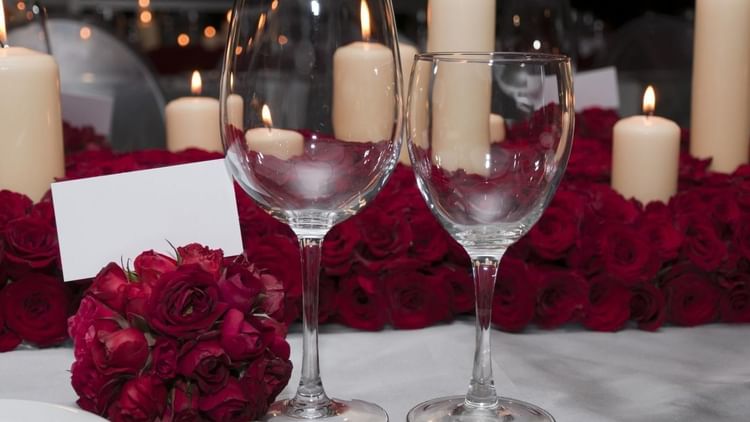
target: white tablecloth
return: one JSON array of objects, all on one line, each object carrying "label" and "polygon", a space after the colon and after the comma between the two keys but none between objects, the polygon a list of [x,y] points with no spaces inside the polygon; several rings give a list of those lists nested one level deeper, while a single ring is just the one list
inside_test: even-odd
[{"label": "white tablecloth", "polygon": [[[696,421],[750,422],[750,326],[713,325],[696,328],[667,327],[656,333],[629,330],[611,335],[574,330],[517,334],[493,333],[494,367],[498,390],[504,395],[538,404],[553,414],[559,422],[639,422]],[[323,381],[329,394],[337,397],[358,398],[378,403],[388,411],[392,421],[404,421],[406,413],[415,404],[439,396],[465,393],[471,368],[474,334],[472,321],[466,320],[447,325],[414,331],[356,332],[338,327],[323,327],[320,342]],[[69,383],[69,368],[73,358],[70,347],[47,350],[21,350],[0,355],[0,398],[21,398],[73,405],[76,397]],[[289,336],[295,364],[300,361],[301,338],[298,329]],[[284,394],[291,394],[299,379],[296,373]]]}]

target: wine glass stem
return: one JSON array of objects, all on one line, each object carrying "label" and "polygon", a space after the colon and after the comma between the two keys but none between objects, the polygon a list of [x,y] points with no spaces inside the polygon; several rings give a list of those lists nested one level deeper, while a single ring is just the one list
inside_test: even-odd
[{"label": "wine glass stem", "polygon": [[491,344],[490,331],[492,304],[494,290],[499,261],[506,250],[502,250],[495,256],[476,256],[472,255],[473,273],[475,285],[476,305],[476,341],[472,379],[466,397],[466,402],[468,406],[485,408],[496,406],[498,402],[492,371]]},{"label": "wine glass stem", "polygon": [[303,284],[303,353],[300,383],[295,396],[292,402],[290,412],[297,416],[308,418],[323,417],[329,413],[331,401],[325,393],[320,376],[318,350],[318,304],[321,249],[322,238],[316,237],[299,237],[301,252]]}]

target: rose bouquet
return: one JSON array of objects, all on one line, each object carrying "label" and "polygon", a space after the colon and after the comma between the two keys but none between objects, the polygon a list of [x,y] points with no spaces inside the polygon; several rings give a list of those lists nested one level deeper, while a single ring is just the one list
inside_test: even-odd
[{"label": "rose bouquet", "polygon": [[262,415],[288,381],[291,373],[290,348],[285,340],[286,326],[273,318],[281,308],[283,294],[277,278],[252,264],[244,257],[225,259],[221,251],[193,244],[176,249],[177,259],[151,251],[140,254],[134,261],[132,270],[111,263],[101,270],[82,299],[78,312],[68,320],[68,330],[74,342],[75,361],[71,367],[72,385],[79,397],[77,402],[81,408],[107,417],[113,421],[248,421]]}]

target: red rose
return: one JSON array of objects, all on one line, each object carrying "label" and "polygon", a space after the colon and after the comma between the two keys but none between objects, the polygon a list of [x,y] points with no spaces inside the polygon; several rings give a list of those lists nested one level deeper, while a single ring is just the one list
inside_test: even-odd
[{"label": "red rose", "polygon": [[407,272],[391,273],[386,280],[386,298],[390,311],[392,324],[395,328],[408,329],[423,328],[441,321],[445,321],[451,317],[449,288],[445,285],[445,281],[441,278],[426,275],[415,271]]},{"label": "red rose", "polygon": [[685,326],[694,326],[709,323],[716,319],[720,297],[720,291],[702,275],[694,272],[685,272],[674,276],[668,275],[668,281],[666,286],[668,315],[671,322]]},{"label": "red rose", "polygon": [[222,301],[234,308],[244,313],[251,313],[256,305],[263,300],[262,295],[265,289],[265,284],[273,284],[273,281],[268,280],[264,281],[265,279],[274,277],[269,274],[263,274],[249,267],[247,263],[243,261],[230,264],[221,278],[218,283],[219,293]]},{"label": "red rose", "polygon": [[387,321],[387,308],[376,278],[367,276],[363,274],[354,274],[342,280],[337,299],[339,320],[346,325],[358,329],[374,331],[381,330]]},{"label": "red rose", "polygon": [[397,219],[389,215],[372,210],[362,214],[357,220],[365,249],[363,252],[363,258],[366,262],[365,265],[372,271],[377,271],[383,263],[386,258],[390,259],[405,253],[412,241],[413,235],[410,227],[405,221]]},{"label": "red rose", "polygon": [[220,344],[225,351],[229,358],[235,361],[244,361],[260,354],[265,348],[269,340],[269,335],[274,335],[266,330],[260,324],[254,317],[246,319],[244,313],[236,309],[229,309],[225,315],[221,327]]},{"label": "red rose", "polygon": [[149,348],[146,338],[142,332],[134,328],[119,329],[115,323],[105,320],[96,320],[89,329],[91,334],[86,336],[86,344],[90,350],[93,361],[98,370],[105,375],[109,376],[119,374],[137,374],[143,369],[149,356]]},{"label": "red rose", "polygon": [[24,216],[29,212],[33,205],[33,201],[25,195],[6,190],[0,190],[0,234],[4,231],[6,224],[10,221]]},{"label": "red rose", "polygon": [[[268,282],[274,281],[273,286],[266,285],[266,294],[270,290],[275,292],[273,315],[275,319],[289,323],[299,316],[301,305],[302,282],[300,265],[289,263],[300,263],[300,255],[298,243],[291,238],[283,235],[276,234],[264,238],[262,242],[258,242],[248,246],[246,251],[247,259],[255,264],[257,269],[264,270],[277,278]],[[269,302],[269,297],[265,302]]]},{"label": "red rose", "polygon": [[108,263],[97,275],[88,291],[88,293],[109,307],[121,313],[123,312],[127,301],[126,291],[130,283],[127,275],[123,269],[118,265],[114,263]]},{"label": "red rose", "polygon": [[414,234],[412,239],[410,255],[425,263],[431,263],[441,261],[448,251],[448,243],[446,239],[447,236],[437,220],[427,209],[421,212],[415,213],[409,224]]},{"label": "red rose", "polygon": [[695,266],[705,271],[713,271],[719,268],[728,256],[728,251],[724,242],[720,239],[716,230],[710,223],[702,220],[694,219],[688,224],[685,241],[683,245],[682,252]]},{"label": "red rose", "polygon": [[155,286],[148,303],[147,321],[152,328],[163,334],[178,338],[188,338],[207,331],[226,310],[226,305],[219,301],[219,289],[213,276],[197,265],[180,265],[177,270],[162,275],[159,283]]},{"label": "red rose", "polygon": [[576,135],[578,136],[595,138],[604,141],[610,141],[612,137],[612,129],[615,123],[619,120],[619,116],[615,110],[594,107],[586,109],[577,115],[576,120]]},{"label": "red rose", "polygon": [[649,331],[656,331],[663,323],[666,317],[665,306],[665,297],[661,290],[650,283],[644,283],[634,287],[632,291],[632,296],[630,304],[630,311],[631,319],[637,322],[639,329]]},{"label": "red rose", "polygon": [[248,392],[246,388],[235,379],[230,379],[225,388],[212,394],[201,396],[199,400],[199,409],[207,415],[212,421],[219,422],[238,422],[255,420],[265,414],[267,407],[265,395],[260,398],[257,390]]},{"label": "red rose", "polygon": [[733,242],[739,252],[746,260],[750,260],[750,222],[744,221],[739,225],[739,229],[735,231],[735,237]]},{"label": "red rose", "polygon": [[735,281],[723,292],[721,300],[721,313],[722,321],[732,323],[746,323],[750,322],[750,285],[745,278],[741,281]]},{"label": "red rose", "polygon": [[536,308],[536,321],[542,328],[551,329],[556,328],[566,323],[577,319],[584,315],[588,305],[588,286],[586,280],[576,273],[562,270],[545,271],[539,280],[540,288],[538,294]]},{"label": "red rose", "polygon": [[177,251],[180,261],[180,265],[187,265],[196,264],[204,270],[218,279],[223,259],[223,253],[221,249],[213,250],[201,245],[194,243],[182,247],[178,247]]},{"label": "red rose", "polygon": [[260,381],[265,388],[265,392],[267,396],[267,403],[271,404],[287,384],[291,376],[292,370],[292,363],[288,359],[288,355],[286,358],[274,355],[266,351],[264,355],[254,361],[247,370],[242,380],[243,383],[257,383]]},{"label": "red rose", "polygon": [[156,377],[151,375],[144,375],[128,381],[124,384],[117,400],[112,405],[109,410],[108,415],[109,420],[113,422],[150,422],[155,420],[163,414],[167,403],[167,391],[162,381]]},{"label": "red rose", "polygon": [[631,292],[615,280],[604,275],[591,280],[589,295],[589,301],[590,305],[582,324],[587,328],[593,330],[607,332],[616,331],[623,328],[630,315]]},{"label": "red rose", "polygon": [[[626,200],[623,196],[616,192],[609,185],[591,185],[587,193],[589,197],[586,202],[587,208],[587,221],[596,221],[601,220],[627,224],[633,223],[637,218],[639,214],[639,208],[637,203],[633,200]],[[593,216],[594,220],[591,220]]]},{"label": "red rose", "polygon": [[70,293],[62,281],[46,275],[30,273],[23,278],[5,287],[0,293],[2,297],[2,306],[0,310],[4,313],[7,327],[23,339],[40,347],[46,347],[59,344],[67,338],[67,319],[70,313]]},{"label": "red rose", "polygon": [[93,322],[100,319],[113,319],[117,314],[112,310],[92,296],[87,295],[82,300],[75,315],[71,316],[67,322],[68,334],[75,343],[74,353],[76,358],[79,359],[84,355],[89,354],[90,350],[86,345],[84,340],[85,336]]},{"label": "red rose", "polygon": [[109,377],[99,372],[88,355],[87,357],[77,359],[71,366],[71,383],[74,390],[79,397],[76,402],[78,406],[87,411],[101,415],[106,415],[107,410],[115,399],[122,384],[122,379]]},{"label": "red rose", "polygon": [[587,277],[594,275],[602,271],[604,267],[604,259],[601,252],[599,239],[594,233],[588,233],[582,232],[577,240],[575,247],[573,247],[568,255],[566,262],[568,267]]},{"label": "red rose", "polygon": [[509,256],[503,258],[499,268],[492,305],[492,322],[503,330],[511,332],[520,332],[531,322],[534,316],[536,293],[534,288],[533,273],[529,271],[524,262]]},{"label": "red rose", "polygon": [[529,233],[529,240],[532,247],[538,256],[550,260],[556,260],[564,257],[567,251],[574,245],[577,235],[578,230],[576,218],[569,209],[564,209],[556,207],[550,207],[545,212],[539,221],[532,229]]},{"label": "red rose", "polygon": [[229,368],[231,363],[229,358],[217,340],[209,340],[196,343],[186,352],[181,356],[178,362],[177,369],[178,374],[182,375],[197,382],[200,391],[206,394],[212,394],[218,392],[224,388],[230,378]]},{"label": "red rose", "polygon": [[162,418],[163,421],[180,422],[194,422],[202,420],[198,407],[199,397],[199,392],[197,386],[183,381],[176,381],[173,391],[173,396],[171,402],[171,409],[169,409],[171,418]]},{"label": "red rose", "polygon": [[175,270],[177,266],[177,262],[172,258],[151,250],[142,253],[136,257],[133,263],[135,271],[138,275],[140,282],[152,285],[163,274]]},{"label": "red rose", "polygon": [[662,260],[667,261],[677,258],[684,239],[683,234],[672,225],[671,221],[667,221],[654,219],[647,219],[638,226],[639,231],[647,242],[653,246],[653,248]]},{"label": "red rose", "polygon": [[58,261],[58,248],[57,237],[54,227],[39,218],[29,216],[13,220],[7,224],[5,231],[5,259],[8,275],[17,278],[30,271],[44,271],[56,266]]},{"label": "red rose", "polygon": [[323,245],[321,262],[324,269],[327,274],[337,276],[342,276],[347,274],[351,268],[354,250],[360,244],[360,235],[357,227],[353,220],[348,220],[335,226],[326,236]]},{"label": "red rose", "polygon": [[[0,353],[10,351],[15,349],[22,341],[22,340],[19,336],[12,332],[6,327],[4,313],[0,311]],[[0,294],[0,310],[4,308],[3,300]]]},{"label": "red rose", "polygon": [[177,359],[178,351],[178,343],[171,339],[163,337],[158,337],[152,347],[150,367],[150,373],[156,376],[160,379],[165,380],[173,378],[176,374]]},{"label": "red rose", "polygon": [[661,263],[657,255],[653,250],[651,244],[635,229],[627,226],[619,225],[612,225],[603,230],[600,235],[601,254],[603,258],[605,272],[629,286],[653,279],[660,268]]},{"label": "red rose", "polygon": [[445,284],[449,286],[452,305],[451,307],[454,313],[466,313],[474,310],[475,304],[474,281],[470,270],[465,267],[460,267],[449,263],[445,263],[433,270],[434,275],[443,279]]}]

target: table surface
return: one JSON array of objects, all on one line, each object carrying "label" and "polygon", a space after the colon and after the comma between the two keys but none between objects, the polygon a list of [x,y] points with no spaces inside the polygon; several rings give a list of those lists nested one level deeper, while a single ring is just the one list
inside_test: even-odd
[{"label": "table surface", "polygon": [[[634,422],[701,421],[746,422],[750,420],[750,326],[711,325],[694,328],[667,327],[656,333],[627,330],[617,333],[595,333],[573,329],[558,331],[536,331],[520,334],[493,333],[495,381],[500,394],[540,405],[554,415],[558,422]],[[335,326],[322,327],[320,340],[322,377],[328,393],[336,397],[362,399],[378,403],[386,409],[392,421],[404,421],[407,411],[418,403],[435,397],[465,393],[471,368],[474,336],[473,321],[466,319],[446,325],[413,331],[358,332]],[[20,350],[0,355],[0,397],[37,400],[73,406],[76,398],[70,384],[69,368],[73,359],[71,347],[43,350]],[[295,364],[300,361],[301,341],[299,327],[295,327],[289,338]],[[292,394],[299,378],[296,372],[283,395]]]}]

